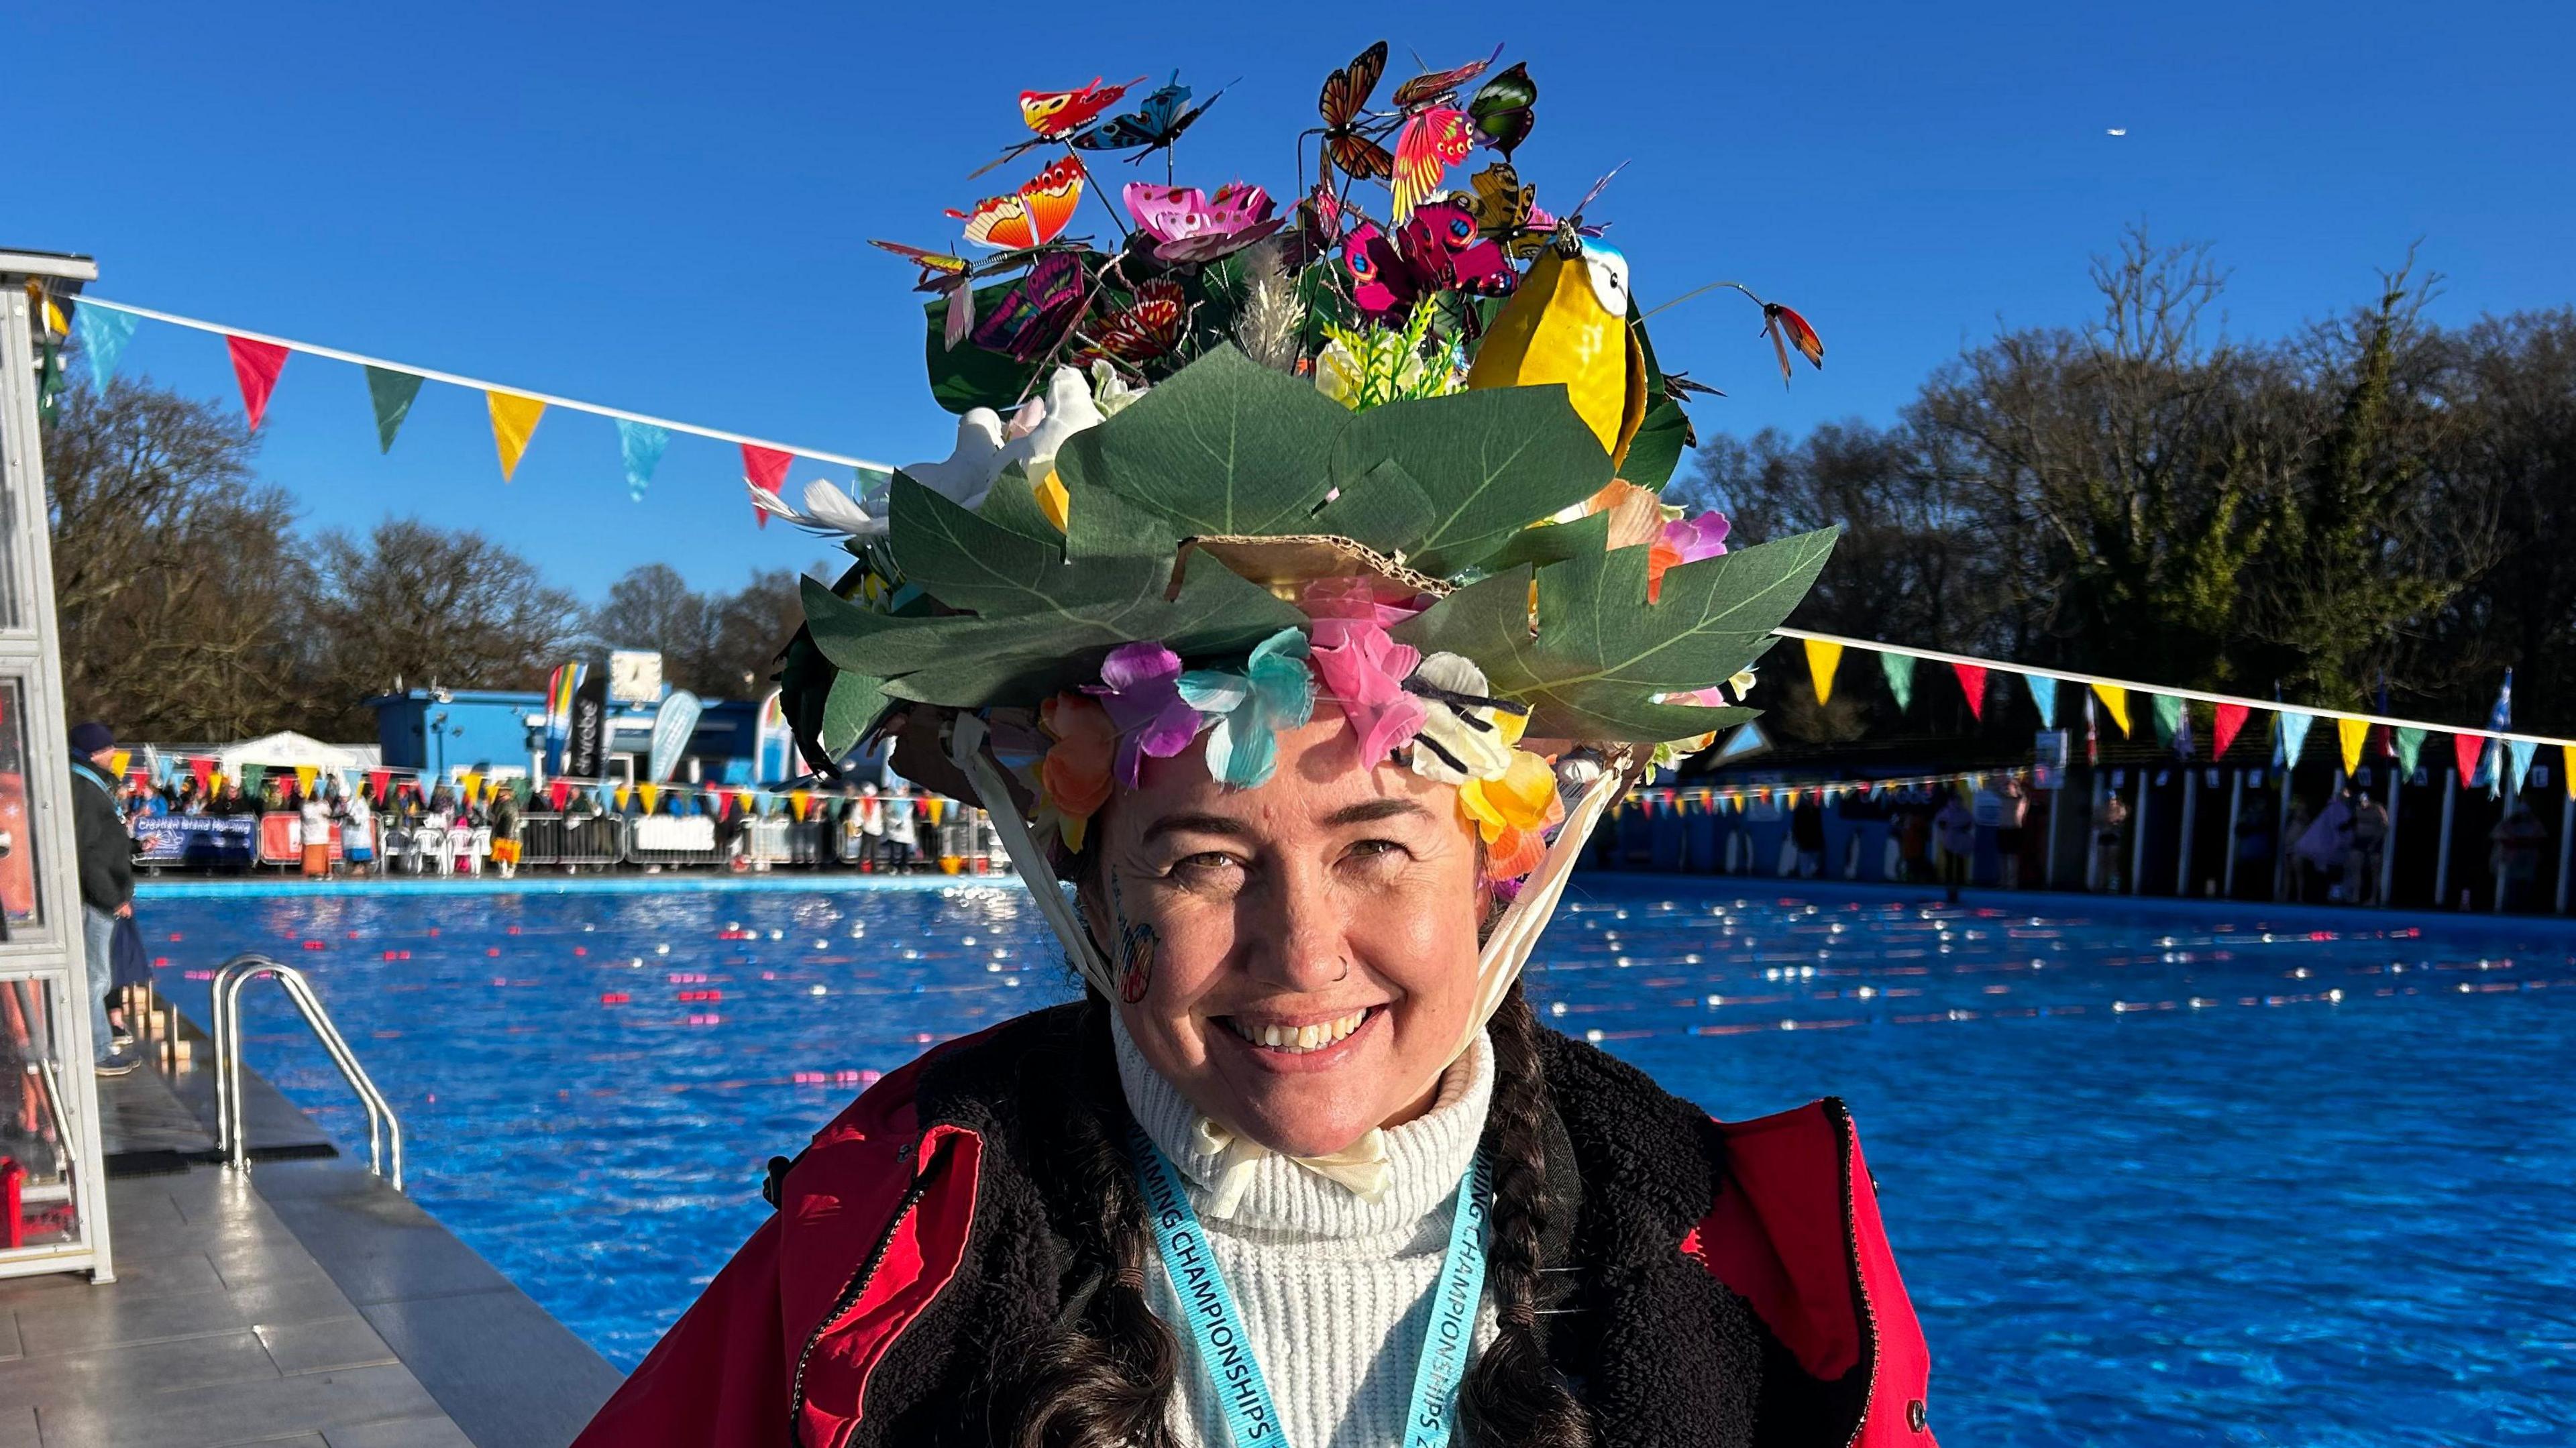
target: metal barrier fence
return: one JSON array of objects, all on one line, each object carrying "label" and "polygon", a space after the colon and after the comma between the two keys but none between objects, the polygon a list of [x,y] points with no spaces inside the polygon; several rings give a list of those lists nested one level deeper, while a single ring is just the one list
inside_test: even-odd
[{"label": "metal barrier fence", "polygon": [[706,815],[683,816],[647,815],[630,820],[624,859],[627,863],[649,865],[715,865],[724,863],[728,853],[719,837],[716,820]]},{"label": "metal barrier fence", "polygon": [[621,816],[602,814],[572,816],[531,814],[523,816],[520,828],[521,852],[520,863],[524,866],[610,867],[627,859],[629,821]]}]

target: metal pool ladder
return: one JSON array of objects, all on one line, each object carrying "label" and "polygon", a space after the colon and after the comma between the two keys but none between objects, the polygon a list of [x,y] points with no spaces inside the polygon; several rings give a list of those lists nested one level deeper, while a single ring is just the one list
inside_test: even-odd
[{"label": "metal pool ladder", "polygon": [[241,1080],[241,1029],[239,999],[246,986],[263,977],[276,979],[359,1098],[369,1120],[369,1171],[385,1177],[383,1139],[390,1138],[391,1186],[401,1192],[404,1183],[402,1130],[389,1102],[371,1080],[330,1018],[302,971],[260,954],[239,954],[216,972],[211,987],[218,1115],[217,1145],[234,1171],[249,1170]]}]

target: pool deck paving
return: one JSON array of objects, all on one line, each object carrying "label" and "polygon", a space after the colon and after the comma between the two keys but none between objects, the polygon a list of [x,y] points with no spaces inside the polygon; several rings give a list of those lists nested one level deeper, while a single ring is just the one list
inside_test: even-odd
[{"label": "pool deck paving", "polygon": [[117,1281],[101,1285],[74,1273],[0,1281],[0,1448],[88,1448],[92,1445],[285,1445],[289,1448],[562,1448],[621,1380],[618,1372],[418,1206],[353,1161],[304,1153],[238,1174],[214,1163],[187,1130],[189,1088],[150,1069],[108,1082],[109,1157],[141,1175],[108,1174],[109,1211]]}]

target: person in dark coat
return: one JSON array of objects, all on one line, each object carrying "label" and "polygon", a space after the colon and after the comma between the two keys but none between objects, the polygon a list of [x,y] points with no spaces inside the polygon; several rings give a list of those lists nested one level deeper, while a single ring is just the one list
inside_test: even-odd
[{"label": "person in dark coat", "polygon": [[119,808],[117,785],[110,771],[116,743],[112,729],[104,723],[89,720],[70,731],[76,848],[84,930],[84,958],[94,1060],[100,1076],[117,1076],[132,1071],[140,1062],[133,1053],[114,1047],[106,1000],[113,987],[114,936],[118,919],[132,916],[133,844]]}]

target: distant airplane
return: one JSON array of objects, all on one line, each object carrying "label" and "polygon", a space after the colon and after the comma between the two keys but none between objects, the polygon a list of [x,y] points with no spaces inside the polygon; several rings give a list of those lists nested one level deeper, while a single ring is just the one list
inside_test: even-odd
[{"label": "distant airplane", "polygon": [[2128,131],[2126,127],[2113,127],[2107,129],[2107,134],[2114,137],[2123,137],[2127,135]]}]

